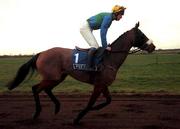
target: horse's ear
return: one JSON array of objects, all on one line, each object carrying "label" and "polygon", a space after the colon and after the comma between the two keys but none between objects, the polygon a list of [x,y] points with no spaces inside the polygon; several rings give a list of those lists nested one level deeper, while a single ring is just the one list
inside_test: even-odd
[{"label": "horse's ear", "polygon": [[139,24],[139,20],[137,24],[136,22],[135,28],[137,29],[138,28],[140,23]]}]

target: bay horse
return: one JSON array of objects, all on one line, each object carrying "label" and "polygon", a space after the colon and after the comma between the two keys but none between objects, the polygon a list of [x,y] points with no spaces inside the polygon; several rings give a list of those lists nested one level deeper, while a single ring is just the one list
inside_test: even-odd
[{"label": "bay horse", "polygon": [[[155,47],[151,40],[149,40],[145,34],[139,29],[139,21],[132,29],[126,32],[116,39],[110,46],[112,49],[110,52],[105,50],[105,55],[102,62],[103,67],[102,71],[92,73],[84,71],[73,70],[72,65],[72,54],[73,50],[66,48],[60,48],[56,47],[42,52],[34,56],[28,61],[20,67],[14,79],[7,84],[9,90],[16,88],[26,77],[31,70],[35,70],[42,76],[42,80],[37,84],[32,87],[32,90],[35,102],[35,111],[32,118],[36,119],[40,114],[41,110],[41,106],[39,96],[40,91],[45,91],[50,98],[55,104],[55,114],[59,113],[60,107],[60,103],[57,98],[53,95],[52,90],[53,88],[63,81],[64,81],[67,76],[68,75],[82,82],[88,83],[93,85],[94,89],[87,105],[78,115],[74,120],[74,124],[78,124],[83,117],[91,110],[97,110],[101,109],[111,103],[111,96],[108,87],[112,84],[115,79],[118,70],[127,57],[131,47],[138,47],[139,49],[147,51],[149,54],[155,50]],[[106,99],[106,101],[100,104],[94,106],[94,105],[101,92]]]}]

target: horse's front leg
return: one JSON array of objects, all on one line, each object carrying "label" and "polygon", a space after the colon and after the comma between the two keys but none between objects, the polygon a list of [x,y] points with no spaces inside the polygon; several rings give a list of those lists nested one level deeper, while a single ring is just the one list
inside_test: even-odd
[{"label": "horse's front leg", "polygon": [[106,106],[111,103],[111,96],[109,92],[108,87],[104,87],[106,88],[103,88],[102,92],[104,97],[106,98],[106,101],[102,103],[91,108],[91,110],[99,110],[105,107]]},{"label": "horse's front leg", "polygon": [[77,117],[74,121],[74,125],[80,124],[79,123],[79,122],[92,108],[92,107],[96,101],[97,99],[100,95],[102,91],[102,88],[96,87],[95,85],[94,90],[88,103],[87,107],[80,112]]}]

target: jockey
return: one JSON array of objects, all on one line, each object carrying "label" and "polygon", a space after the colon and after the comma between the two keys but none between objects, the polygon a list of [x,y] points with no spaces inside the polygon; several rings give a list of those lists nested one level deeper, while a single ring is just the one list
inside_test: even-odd
[{"label": "jockey", "polygon": [[106,37],[108,29],[110,26],[113,20],[119,21],[122,17],[126,8],[122,6],[116,5],[112,8],[112,12],[108,13],[107,12],[103,12],[91,17],[85,21],[85,23],[81,26],[80,31],[81,34],[84,38],[91,48],[89,52],[89,57],[88,62],[89,66],[91,65],[92,57],[94,53],[94,49],[95,50],[100,47],[99,46],[92,32],[94,30],[100,29],[100,34],[102,47],[107,50],[110,51],[111,51],[111,46],[110,48],[107,44],[107,40]]}]

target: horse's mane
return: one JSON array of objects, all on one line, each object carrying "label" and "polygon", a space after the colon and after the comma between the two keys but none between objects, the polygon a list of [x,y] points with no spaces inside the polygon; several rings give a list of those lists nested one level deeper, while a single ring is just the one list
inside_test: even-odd
[{"label": "horse's mane", "polygon": [[129,30],[120,35],[116,40],[112,42],[111,46],[114,46],[116,43],[121,42],[128,39],[127,38],[128,36],[126,35],[128,35],[130,31],[133,31],[131,30],[133,29]]}]

